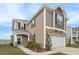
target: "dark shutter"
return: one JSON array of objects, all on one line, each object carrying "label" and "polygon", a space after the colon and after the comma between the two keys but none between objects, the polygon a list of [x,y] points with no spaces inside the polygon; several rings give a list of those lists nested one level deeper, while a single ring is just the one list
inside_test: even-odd
[{"label": "dark shutter", "polygon": [[20,31],[20,23],[18,23],[18,28]]},{"label": "dark shutter", "polygon": [[26,24],[24,24],[24,30],[26,30]]}]

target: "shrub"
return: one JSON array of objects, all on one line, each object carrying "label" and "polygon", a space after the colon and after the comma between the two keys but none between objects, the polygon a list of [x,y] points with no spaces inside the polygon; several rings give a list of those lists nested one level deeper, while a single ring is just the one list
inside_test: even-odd
[{"label": "shrub", "polygon": [[71,45],[71,41],[69,39],[69,42],[65,45],[68,47],[72,46]]},{"label": "shrub", "polygon": [[47,44],[46,45],[46,50],[51,50],[51,45]]},{"label": "shrub", "polygon": [[46,34],[46,48],[47,50],[51,50],[51,40],[48,34]]},{"label": "shrub", "polygon": [[39,50],[40,49],[40,45],[37,43],[30,41],[32,42],[28,42],[27,47],[33,50]]},{"label": "shrub", "polygon": [[67,39],[68,41],[69,42],[65,45],[68,47],[72,46],[71,45],[71,38]]},{"label": "shrub", "polygon": [[13,43],[10,43],[10,46],[13,46]]}]

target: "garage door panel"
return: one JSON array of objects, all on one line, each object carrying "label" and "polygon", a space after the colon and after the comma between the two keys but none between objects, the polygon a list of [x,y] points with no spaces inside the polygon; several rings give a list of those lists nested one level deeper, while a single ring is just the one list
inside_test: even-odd
[{"label": "garage door panel", "polygon": [[55,47],[61,47],[65,46],[65,37],[64,37],[52,36],[51,38],[52,48]]}]

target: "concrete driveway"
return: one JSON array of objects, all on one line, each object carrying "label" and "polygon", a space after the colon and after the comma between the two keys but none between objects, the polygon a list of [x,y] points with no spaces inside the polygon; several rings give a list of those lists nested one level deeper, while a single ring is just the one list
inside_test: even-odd
[{"label": "concrete driveway", "polygon": [[79,48],[66,47],[63,47],[59,48],[55,48],[54,50],[64,53],[70,55],[79,55]]},{"label": "concrete driveway", "polygon": [[54,47],[52,51],[40,52],[35,52],[29,49],[22,46],[18,46],[20,49],[26,53],[33,55],[47,55],[59,52],[64,53],[70,55],[79,55],[79,48],[75,48],[67,47],[55,48]]}]

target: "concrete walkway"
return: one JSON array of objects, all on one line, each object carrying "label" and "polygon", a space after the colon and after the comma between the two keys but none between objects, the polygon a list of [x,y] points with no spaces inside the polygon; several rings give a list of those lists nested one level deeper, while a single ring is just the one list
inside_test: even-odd
[{"label": "concrete walkway", "polygon": [[75,48],[67,47],[55,48],[51,51],[41,52],[35,52],[29,49],[22,46],[18,46],[21,50],[28,54],[35,55],[47,55],[52,54],[58,52],[64,53],[70,55],[79,55],[79,48]]}]

